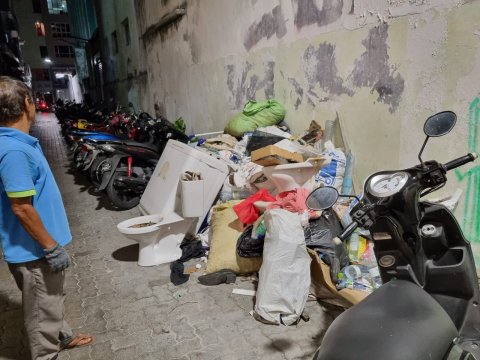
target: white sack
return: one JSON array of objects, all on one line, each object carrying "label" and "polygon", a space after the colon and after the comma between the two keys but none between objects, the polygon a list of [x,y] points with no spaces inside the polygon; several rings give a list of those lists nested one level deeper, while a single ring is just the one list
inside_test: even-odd
[{"label": "white sack", "polygon": [[264,244],[263,262],[259,272],[259,280],[256,299],[255,310],[256,314],[268,321],[277,324],[291,325],[295,323],[302,313],[308,297],[310,284],[310,265],[311,259],[306,249],[304,232],[299,215],[282,209],[270,209],[265,214],[265,224],[267,231]]}]

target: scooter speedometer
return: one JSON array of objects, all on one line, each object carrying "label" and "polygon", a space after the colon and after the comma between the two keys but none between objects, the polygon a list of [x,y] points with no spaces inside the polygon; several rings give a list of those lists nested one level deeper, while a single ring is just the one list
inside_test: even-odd
[{"label": "scooter speedometer", "polygon": [[368,191],[373,195],[380,198],[388,197],[393,195],[399,192],[403,188],[406,183],[408,179],[408,173],[404,172],[395,172],[397,173],[381,174],[377,175],[372,178],[369,182],[368,187]]}]

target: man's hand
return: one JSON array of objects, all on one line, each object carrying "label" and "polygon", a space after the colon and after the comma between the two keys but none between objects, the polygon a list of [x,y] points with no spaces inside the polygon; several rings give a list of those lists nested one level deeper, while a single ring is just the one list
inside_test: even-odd
[{"label": "man's hand", "polygon": [[61,245],[57,244],[52,248],[48,249],[44,249],[45,257],[51,269],[55,272],[59,272],[65,270],[70,264],[70,259],[68,254],[64,248]]}]

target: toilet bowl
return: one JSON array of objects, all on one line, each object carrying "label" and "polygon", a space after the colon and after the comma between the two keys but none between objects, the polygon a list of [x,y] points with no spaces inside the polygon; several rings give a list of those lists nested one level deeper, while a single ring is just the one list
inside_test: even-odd
[{"label": "toilet bowl", "polygon": [[126,237],[139,243],[139,251],[138,264],[141,266],[153,266],[171,262],[180,258],[182,254],[180,245],[185,235],[185,229],[190,228],[193,223],[192,219],[185,219],[175,213],[169,213],[165,215],[158,214],[136,217],[122,222],[117,225],[117,229]]},{"label": "toilet bowl", "polygon": [[328,157],[323,157],[319,158],[313,158],[301,163],[294,163],[274,166],[264,167],[263,170],[264,175],[274,184],[279,193],[293,190],[300,187],[307,187],[307,183],[311,183],[309,181],[321,168],[329,163],[331,159]]},{"label": "toilet bowl", "polygon": [[[228,166],[223,162],[212,157],[208,154],[175,140],[169,140],[164,150],[141,198],[138,208],[141,215],[122,222],[117,225],[119,232],[129,239],[139,243],[139,250],[138,265],[143,266],[152,266],[171,262],[180,258],[182,254],[181,243],[187,234],[194,234],[199,230],[226,178],[229,172]],[[187,171],[200,173],[208,186],[204,186],[203,197],[198,203],[203,204],[198,211],[198,217],[182,217],[181,185],[181,175]]]}]

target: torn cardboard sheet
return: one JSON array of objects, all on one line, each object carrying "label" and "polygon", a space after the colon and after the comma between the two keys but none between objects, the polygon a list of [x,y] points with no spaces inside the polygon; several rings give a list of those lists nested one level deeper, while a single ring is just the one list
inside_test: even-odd
[{"label": "torn cardboard sheet", "polygon": [[302,154],[298,153],[291,152],[280,148],[274,145],[270,145],[263,148],[253,151],[251,155],[251,160],[255,163],[264,166],[268,166],[286,164],[294,162],[294,163],[303,162],[304,160]]}]

